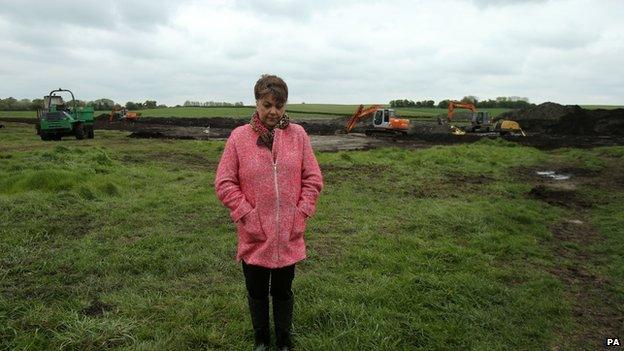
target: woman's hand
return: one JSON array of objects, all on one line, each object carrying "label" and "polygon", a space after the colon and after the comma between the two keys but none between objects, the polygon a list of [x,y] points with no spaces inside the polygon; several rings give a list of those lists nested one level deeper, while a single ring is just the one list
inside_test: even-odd
[{"label": "woman's hand", "polygon": [[249,235],[249,241],[266,241],[266,236],[263,230],[259,216],[257,210],[254,208],[244,216],[241,219],[241,224],[243,228]]}]

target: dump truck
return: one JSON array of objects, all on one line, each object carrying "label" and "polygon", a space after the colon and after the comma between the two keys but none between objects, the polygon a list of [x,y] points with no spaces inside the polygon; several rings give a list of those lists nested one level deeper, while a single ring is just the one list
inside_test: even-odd
[{"label": "dump truck", "polygon": [[[73,93],[69,90],[59,88],[50,92],[48,96],[44,96],[44,105],[42,109],[37,110],[38,123],[36,125],[37,134],[40,135],[41,140],[61,140],[63,136],[74,136],[79,140],[87,138],[91,139],[94,138],[94,111],[92,107],[78,107]],[[71,101],[67,104],[58,93],[68,93],[71,97]]]}]

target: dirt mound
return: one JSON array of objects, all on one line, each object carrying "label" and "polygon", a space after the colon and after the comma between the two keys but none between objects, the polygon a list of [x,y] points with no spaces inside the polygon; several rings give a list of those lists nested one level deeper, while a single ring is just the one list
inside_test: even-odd
[{"label": "dirt mound", "polygon": [[590,110],[584,109],[576,105],[569,105],[565,106],[550,102],[547,102],[536,106],[525,109],[503,113],[499,117],[516,121],[520,124],[525,131],[532,133],[541,133],[559,135],[624,135],[624,109],[604,110],[605,109]]}]

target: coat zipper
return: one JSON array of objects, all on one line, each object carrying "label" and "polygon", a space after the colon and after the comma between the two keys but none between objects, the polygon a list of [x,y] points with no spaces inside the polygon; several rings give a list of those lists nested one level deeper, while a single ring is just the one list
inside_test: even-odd
[{"label": "coat zipper", "polygon": [[[275,190],[276,194],[276,227],[277,249],[277,261],[279,262],[280,241],[279,234],[279,204],[280,206],[279,197],[279,191],[277,175],[277,166],[278,166],[276,157],[274,157],[273,150],[270,151],[273,169],[274,181]],[[274,140],[273,147],[276,147],[275,138]]]}]

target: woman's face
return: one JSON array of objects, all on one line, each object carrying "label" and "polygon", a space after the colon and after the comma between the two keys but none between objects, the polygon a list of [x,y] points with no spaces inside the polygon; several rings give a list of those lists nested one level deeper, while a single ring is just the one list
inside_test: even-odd
[{"label": "woman's face", "polygon": [[269,128],[274,128],[284,114],[285,110],[285,104],[280,102],[276,101],[274,95],[268,94],[256,101],[257,110],[260,120]]}]

